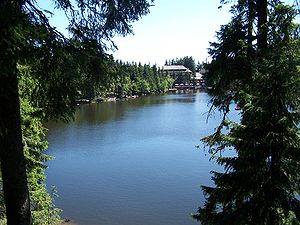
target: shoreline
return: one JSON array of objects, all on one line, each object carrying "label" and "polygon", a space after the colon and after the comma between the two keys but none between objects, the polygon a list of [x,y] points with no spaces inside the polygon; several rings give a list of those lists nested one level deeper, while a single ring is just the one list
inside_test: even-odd
[{"label": "shoreline", "polygon": [[113,97],[105,97],[97,98],[92,100],[88,99],[80,99],[76,100],[76,104],[78,105],[83,104],[89,104],[96,103],[107,102],[111,102],[124,101],[132,99],[136,99],[142,96],[136,95],[131,95],[133,96],[128,96],[120,98],[112,96]]}]

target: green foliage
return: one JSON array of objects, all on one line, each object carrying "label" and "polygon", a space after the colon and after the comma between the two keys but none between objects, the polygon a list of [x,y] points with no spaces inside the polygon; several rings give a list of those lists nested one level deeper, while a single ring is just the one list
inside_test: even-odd
[{"label": "green foliage", "polygon": [[[19,84],[19,90],[21,110],[22,140],[24,148],[24,154],[26,159],[28,183],[29,185],[29,190],[31,201],[33,224],[39,225],[44,224],[58,224],[60,220],[59,214],[60,210],[54,207],[53,200],[53,196],[47,192],[47,190],[44,181],[46,177],[45,172],[46,167],[44,163],[53,158],[42,153],[48,148],[48,143],[45,138],[45,129],[42,123],[43,117],[41,113],[41,109],[34,106],[30,101],[35,95],[35,91],[41,86],[38,80],[32,75],[31,66],[25,65],[18,65],[20,75]],[[1,193],[0,200],[0,204],[1,212],[5,212],[5,207],[3,197]],[[5,214],[1,213],[0,218],[5,222]]]},{"label": "green foliage", "polygon": [[60,210],[54,207],[53,200],[53,196],[47,192],[47,190],[44,181],[46,177],[45,172],[46,167],[44,163],[53,158],[43,153],[48,147],[48,143],[45,138],[45,128],[43,127],[42,120],[39,113],[41,109],[34,107],[29,100],[31,99],[36,87],[40,86],[39,81],[30,76],[29,66],[25,66],[19,65],[20,77],[19,83],[20,85],[19,90],[21,105],[21,115],[22,133],[25,158],[26,158],[27,172],[32,211],[33,223],[38,225],[45,224],[58,224],[60,220],[59,214]]},{"label": "green foliage", "polygon": [[[211,53],[213,57],[212,63],[208,66],[209,70],[207,78],[212,86],[213,104],[224,112],[224,119],[214,134],[202,139],[210,148],[210,152],[217,162],[224,167],[224,172],[212,172],[215,187],[202,186],[207,201],[194,217],[203,224],[300,224],[300,202],[297,197],[299,193],[300,167],[300,143],[299,126],[300,118],[299,109],[300,103],[299,90],[300,74],[296,66],[296,61],[299,56],[299,38],[295,30],[296,26],[292,22],[295,15],[294,9],[275,0],[273,6],[269,6],[267,48],[261,49],[253,40],[249,28],[253,28],[253,21],[249,16],[250,5],[240,2],[233,7],[234,17],[230,24],[223,26],[218,34],[219,42],[212,44]],[[231,100],[237,101],[241,109],[241,123],[232,123],[226,120]],[[236,152],[235,156],[231,157],[216,156],[216,154],[230,149]],[[222,132],[224,128],[230,129],[227,133]],[[246,67],[239,66],[238,61]]]},{"label": "green foliage", "polygon": [[[105,81],[96,82],[92,79],[83,79],[81,85],[82,89],[81,94],[81,98],[93,99],[97,99],[105,97],[114,96],[121,98],[136,95],[138,96],[152,94],[159,94],[167,92],[169,88],[172,84],[173,80],[170,76],[163,74],[163,71],[159,69],[156,65],[152,66],[148,65],[144,65],[133,63],[124,63],[119,61],[115,61],[111,56],[103,61],[107,69],[102,70],[103,75],[102,76],[108,79]],[[89,93],[88,90],[93,90],[92,94]]]}]

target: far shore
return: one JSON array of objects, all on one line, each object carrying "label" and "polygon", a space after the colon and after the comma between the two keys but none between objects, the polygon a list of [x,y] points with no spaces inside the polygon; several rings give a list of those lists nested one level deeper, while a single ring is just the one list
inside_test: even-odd
[{"label": "far shore", "polygon": [[[133,95],[131,96],[127,96],[119,98],[114,96],[112,97],[104,97],[91,100],[89,99],[78,99],[76,102],[77,105],[84,104],[94,103],[107,102],[111,102],[122,101],[131,99],[135,99],[141,96],[137,95]],[[146,95],[141,95],[144,96]]]}]

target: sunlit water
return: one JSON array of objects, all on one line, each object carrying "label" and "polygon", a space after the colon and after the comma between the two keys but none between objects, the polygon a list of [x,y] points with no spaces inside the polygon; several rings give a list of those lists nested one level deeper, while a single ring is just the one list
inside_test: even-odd
[{"label": "sunlit water", "polygon": [[[221,115],[217,112],[207,121],[207,113],[209,109],[209,97],[206,93],[143,97],[122,102],[113,102],[85,105],[80,106],[75,115],[75,121],[67,124],[48,124],[49,132],[47,138],[50,144],[48,153],[56,158],[48,163],[47,176],[47,185],[49,189],[54,184],[57,188],[59,196],[55,202],[57,207],[63,209],[62,217],[71,219],[78,225],[194,225],[199,224],[190,217],[204,201],[200,185],[211,185],[209,170],[220,169],[216,164],[209,160],[209,156],[200,143],[200,138],[212,133],[220,121]],[[238,118],[238,112],[234,111],[232,115],[233,120]],[[200,145],[199,150],[194,146]]]}]

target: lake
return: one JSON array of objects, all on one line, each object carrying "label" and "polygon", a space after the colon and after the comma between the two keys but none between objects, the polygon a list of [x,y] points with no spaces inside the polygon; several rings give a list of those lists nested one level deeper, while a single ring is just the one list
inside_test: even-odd
[{"label": "lake", "polygon": [[[52,185],[56,186],[59,196],[55,201],[56,206],[63,210],[62,214],[63,218],[69,218],[75,223],[81,225],[195,225],[199,223],[191,218],[191,213],[196,212],[198,207],[202,205],[204,200],[200,185],[212,185],[209,170],[220,170],[217,164],[209,160],[209,156],[201,144],[200,138],[212,133],[220,121],[221,115],[217,112],[207,120],[210,96],[203,92],[198,93],[143,97],[126,101],[81,105],[76,112],[74,121],[67,124],[61,123],[51,123],[47,125],[49,129],[47,137],[49,144],[48,153],[56,158],[46,164],[50,167],[46,170],[47,178],[46,182],[49,189]],[[238,118],[238,112],[233,110],[232,119]],[[194,146],[200,145],[199,149]]]}]

